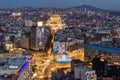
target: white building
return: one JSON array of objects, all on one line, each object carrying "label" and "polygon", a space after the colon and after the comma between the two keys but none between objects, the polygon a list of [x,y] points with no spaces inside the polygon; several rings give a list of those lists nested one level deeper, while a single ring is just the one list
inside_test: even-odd
[{"label": "white building", "polygon": [[31,42],[31,49],[38,51],[39,50],[45,50],[46,48],[47,42],[50,36],[50,29],[47,27],[32,27],[31,30],[31,39],[30,37],[31,41],[30,44]]},{"label": "white building", "polygon": [[74,79],[77,80],[77,79],[84,80],[97,80],[97,78],[96,74],[94,70],[88,69],[84,67],[76,67],[74,71]]},{"label": "white building", "polygon": [[5,45],[5,50],[10,51],[13,49],[14,45],[12,42],[6,42]]},{"label": "white building", "polygon": [[13,11],[12,16],[21,16],[23,14],[20,12],[14,12]]},{"label": "white building", "polygon": [[33,26],[33,22],[30,20],[25,20],[25,26],[32,27]]},{"label": "white building", "polygon": [[38,27],[42,27],[43,26],[43,22],[42,21],[38,21],[37,24]]}]

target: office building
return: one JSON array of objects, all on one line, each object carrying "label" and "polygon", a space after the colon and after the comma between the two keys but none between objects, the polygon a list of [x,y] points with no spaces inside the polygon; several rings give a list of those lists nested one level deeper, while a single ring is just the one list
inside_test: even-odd
[{"label": "office building", "polygon": [[97,78],[96,74],[94,70],[88,69],[84,67],[76,67],[74,73],[74,79],[77,80],[97,80]]},{"label": "office building", "polygon": [[32,51],[33,50],[39,51],[40,50],[45,50],[46,48],[47,43],[51,33],[50,34],[50,29],[47,27],[37,27],[33,26],[31,29],[31,35],[30,42]]}]

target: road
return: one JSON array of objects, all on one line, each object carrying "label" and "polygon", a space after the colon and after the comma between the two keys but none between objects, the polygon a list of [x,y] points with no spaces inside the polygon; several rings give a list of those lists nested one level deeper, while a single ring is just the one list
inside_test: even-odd
[{"label": "road", "polygon": [[[69,68],[70,70],[70,63],[59,63],[55,61],[56,59],[57,58],[62,56],[62,54],[53,54],[52,52],[52,48],[50,48],[48,52],[49,52],[49,54],[45,53],[42,52],[42,53],[32,51],[28,51],[27,49],[27,52],[32,52],[33,55],[32,60],[32,65],[37,65],[37,69],[35,70],[35,74],[37,74],[37,76],[33,77],[35,79],[36,78],[40,80],[45,80],[42,78],[47,78],[45,77],[49,78],[46,80],[50,80],[51,75],[51,71],[52,72],[59,68]],[[84,50],[82,49],[77,49],[79,50],[70,51],[72,52],[67,51],[67,57],[69,57],[73,59],[77,59],[84,60],[84,52],[83,54]],[[19,52],[25,51],[26,51],[26,50],[18,48],[20,49],[17,49],[16,47],[15,51],[21,51]]]},{"label": "road", "polygon": [[[57,58],[63,55],[61,54],[51,55],[47,56],[49,55],[46,55],[42,56],[44,55],[35,54],[32,59],[32,60],[34,63],[34,65],[37,65],[37,72],[34,72],[40,76],[37,76],[37,78],[42,78],[42,79],[46,77],[50,78],[51,76],[51,72],[54,71],[59,68],[70,68],[70,63],[59,63],[55,61],[56,59]],[[67,57],[70,57],[74,59],[79,59],[84,60],[83,50],[81,49],[76,50],[71,52],[68,52]]]}]

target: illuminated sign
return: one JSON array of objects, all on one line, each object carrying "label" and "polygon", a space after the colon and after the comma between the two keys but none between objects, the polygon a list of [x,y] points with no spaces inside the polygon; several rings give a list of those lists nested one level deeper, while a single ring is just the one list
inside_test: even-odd
[{"label": "illuminated sign", "polygon": [[60,44],[57,40],[55,43],[54,41],[53,47],[53,51],[57,53],[60,51],[60,47],[59,49]]},{"label": "illuminated sign", "polygon": [[61,42],[59,48],[60,46],[60,52],[62,53],[66,53],[66,51],[65,42]]}]

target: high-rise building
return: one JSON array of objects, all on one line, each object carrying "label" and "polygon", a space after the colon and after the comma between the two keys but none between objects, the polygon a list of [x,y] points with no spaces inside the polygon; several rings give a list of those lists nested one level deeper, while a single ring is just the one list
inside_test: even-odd
[{"label": "high-rise building", "polygon": [[23,14],[19,12],[14,12],[13,11],[12,16],[21,16]]},{"label": "high-rise building", "polygon": [[38,51],[39,50],[45,50],[48,40],[50,36],[50,29],[47,27],[39,27],[33,26],[31,29],[31,36],[30,41],[31,45],[31,49]]},{"label": "high-rise building", "polygon": [[5,50],[10,51],[13,49],[14,45],[12,42],[6,42],[5,45]]}]

